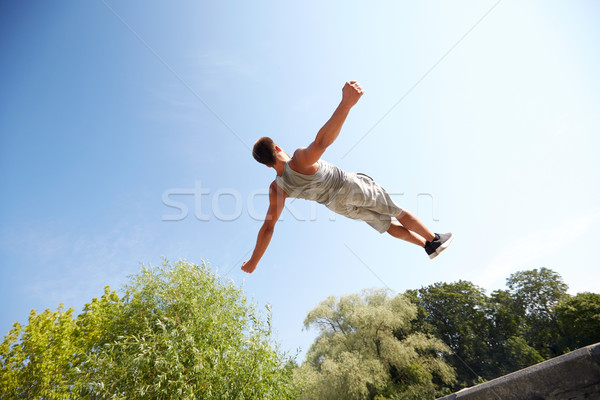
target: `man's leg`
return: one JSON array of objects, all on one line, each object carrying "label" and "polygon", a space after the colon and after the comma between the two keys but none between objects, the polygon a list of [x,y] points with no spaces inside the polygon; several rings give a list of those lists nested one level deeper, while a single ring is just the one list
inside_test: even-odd
[{"label": "man's leg", "polygon": [[[411,232],[415,232],[427,241],[431,242],[435,239],[435,235],[414,215],[408,211],[404,210],[396,218],[402,225],[402,226]],[[423,241],[423,246],[425,245],[425,241]]]},{"label": "man's leg", "polygon": [[403,226],[396,226],[392,225],[388,231],[391,235],[422,246],[424,247],[429,257],[434,258],[447,248],[453,240],[453,233],[437,234],[433,234],[418,218],[408,211],[403,210],[396,218]]},{"label": "man's leg", "polygon": [[410,231],[404,227],[397,223],[392,221],[392,222],[387,232],[394,237],[410,242],[421,247],[425,247],[426,243],[425,239]]}]

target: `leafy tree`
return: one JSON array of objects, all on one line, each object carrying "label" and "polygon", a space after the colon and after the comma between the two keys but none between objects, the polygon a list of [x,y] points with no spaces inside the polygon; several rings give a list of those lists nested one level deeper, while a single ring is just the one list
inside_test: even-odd
[{"label": "leafy tree", "polygon": [[173,265],[165,262],[164,266],[145,268],[131,279],[122,298],[107,287],[103,296],[92,300],[74,321],[72,310],[32,314],[26,328],[15,325],[0,347],[0,398],[55,399],[77,398],[88,399],[240,399],[271,398],[284,399],[294,397],[291,365],[272,342],[269,311],[265,320],[254,304],[248,301],[241,290],[215,276],[207,266],[180,262]]},{"label": "leafy tree", "polygon": [[73,355],[81,350],[74,338],[76,327],[73,317],[74,310],[70,308],[65,311],[61,303],[57,311],[46,310],[38,315],[35,310],[31,311],[27,325],[23,328],[19,323],[15,324],[0,346],[0,399],[67,399],[70,392],[71,373],[74,363]]},{"label": "leafy tree", "polygon": [[554,308],[560,301],[567,298],[567,287],[558,273],[546,268],[516,272],[507,279],[508,290],[519,306],[519,312],[521,319],[521,334],[528,344],[533,347],[545,358],[549,358],[558,354],[558,342],[563,333],[556,319]]},{"label": "leafy tree", "polygon": [[568,297],[566,291],[567,287],[558,274],[546,268],[513,273],[507,280],[508,290],[496,290],[488,297],[482,289],[465,280],[454,283],[438,283],[422,288],[417,291],[409,291],[412,301],[420,307],[419,314],[422,328],[440,338],[453,349],[454,357],[448,360],[456,369],[459,383],[457,387],[476,384],[480,381],[494,378],[539,362],[556,355],[558,341],[562,334],[553,310],[559,302]]},{"label": "leafy tree", "polygon": [[499,345],[506,341],[510,337],[519,335],[523,316],[521,302],[516,300],[512,294],[505,290],[496,290],[491,293],[488,300],[488,308],[486,312],[491,320],[492,325],[491,336],[491,345]]},{"label": "leafy tree", "polygon": [[185,398],[239,399],[252,398],[288,398],[292,395],[290,371],[284,367],[286,360],[272,347],[270,321],[263,321],[254,306],[247,301],[240,289],[223,282],[204,265],[199,266],[180,261],[173,267],[168,264],[158,268],[144,268],[141,273],[133,277],[115,316],[105,319],[108,325],[97,340],[82,369],[91,379],[87,382],[90,392],[117,399],[146,398],[150,399]]},{"label": "leafy tree", "polygon": [[521,335],[521,328],[525,322],[521,303],[507,291],[497,290],[490,295],[487,313],[491,324],[488,339],[490,358],[490,368],[485,379],[492,379],[540,362],[544,360],[537,350],[530,346]]},{"label": "leafy tree", "polygon": [[543,357],[521,337],[516,336],[512,336],[508,338],[503,348],[504,359],[499,365],[500,368],[498,376],[512,372],[540,362],[544,361]]},{"label": "leafy tree", "polygon": [[600,294],[584,292],[569,298],[565,299],[555,307],[556,319],[564,334],[560,341],[562,351],[566,352],[595,343],[600,342]]},{"label": "leafy tree", "polygon": [[395,399],[432,398],[443,393],[439,386],[454,382],[454,372],[440,357],[449,350],[442,342],[425,334],[414,332],[412,322],[416,314],[416,307],[400,295],[392,298],[383,290],[370,290],[358,295],[345,296],[340,298],[330,297],[309,312],[304,326],[319,328],[320,334],[307,354],[307,360],[296,372],[296,382],[300,389],[302,399]]},{"label": "leafy tree", "polygon": [[440,339],[452,349],[452,355],[448,357],[448,362],[456,369],[458,380],[456,388],[477,383],[490,374],[491,364],[487,339],[490,332],[490,324],[487,312],[487,298],[483,290],[470,282],[462,280],[454,283],[437,283],[409,293],[411,300],[421,308],[420,315],[424,319],[421,323],[423,327]]}]

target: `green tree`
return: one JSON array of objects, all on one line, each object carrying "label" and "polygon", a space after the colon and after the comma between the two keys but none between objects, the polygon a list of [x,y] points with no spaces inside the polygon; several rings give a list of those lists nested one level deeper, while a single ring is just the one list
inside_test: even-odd
[{"label": "green tree", "polygon": [[498,376],[513,372],[518,370],[544,361],[544,359],[537,350],[530,346],[522,337],[516,336],[510,336],[502,348],[502,353],[504,358],[499,365],[499,371],[496,376]]},{"label": "green tree", "polygon": [[[107,326],[102,329],[81,370],[86,377],[85,382],[90,393],[116,399],[157,399],[180,398],[185,399],[208,398],[215,399],[288,398],[292,396],[291,371],[285,367],[286,359],[279,354],[271,340],[270,316],[264,322],[254,305],[247,301],[240,289],[222,281],[205,266],[180,262],[172,266],[167,263],[161,267],[144,268],[141,273],[133,277],[116,312],[100,310],[100,317]],[[87,315],[98,311],[90,306]]]},{"label": "green tree", "polygon": [[27,325],[23,328],[19,323],[15,324],[0,346],[0,399],[63,399],[68,398],[71,388],[72,377],[71,373],[76,361],[72,356],[81,351],[75,338],[76,325],[73,319],[74,310],[70,308],[65,311],[61,303],[57,311],[46,310],[38,315],[35,310],[31,311]]},{"label": "green tree", "polygon": [[245,297],[240,289],[214,275],[207,266],[180,262],[173,265],[165,262],[162,267],[143,268],[141,273],[132,277],[121,298],[107,287],[103,296],[88,303],[81,314],[74,320],[72,310],[32,314],[26,327],[15,325],[0,347],[0,398],[32,399],[234,399],[293,398],[295,394],[292,385],[292,365],[272,341],[269,310],[266,318]]},{"label": "green tree", "polygon": [[491,362],[486,379],[492,379],[540,362],[544,360],[537,350],[530,346],[521,335],[521,329],[524,323],[524,316],[521,302],[505,290],[496,290],[489,296],[487,315],[492,326],[487,339],[489,346]]},{"label": "green tree", "polygon": [[491,327],[487,312],[488,305],[487,298],[483,290],[470,282],[462,280],[454,283],[437,283],[408,293],[413,302],[420,308],[419,315],[423,319],[420,323],[423,329],[441,339],[452,351],[452,355],[448,356],[448,361],[456,370],[458,379],[456,388],[474,384],[489,376],[492,368],[490,358],[488,339]]},{"label": "green tree", "polygon": [[600,342],[600,294],[584,292],[572,297],[565,299],[555,307],[556,319],[564,334],[561,338],[560,343],[562,352],[566,352],[595,343]]},{"label": "green tree", "polygon": [[329,297],[309,313],[305,321],[305,327],[317,327],[321,332],[307,354],[307,359],[296,372],[296,382],[302,392],[301,399],[403,399],[432,398],[443,393],[442,385],[448,385],[454,381],[454,371],[440,358],[448,349],[442,342],[425,334],[414,332],[412,324],[416,314],[416,308],[402,295],[390,298],[384,290],[363,291],[361,295],[352,295],[339,298]]},{"label": "green tree", "polygon": [[514,273],[507,280],[507,285],[511,294],[519,306],[519,312],[521,320],[521,335],[531,347],[535,348],[541,356],[547,359],[559,354],[558,349],[558,342],[563,333],[556,319],[554,308],[560,301],[568,297],[567,292],[568,287],[563,281],[559,274],[547,268],[541,268]]}]

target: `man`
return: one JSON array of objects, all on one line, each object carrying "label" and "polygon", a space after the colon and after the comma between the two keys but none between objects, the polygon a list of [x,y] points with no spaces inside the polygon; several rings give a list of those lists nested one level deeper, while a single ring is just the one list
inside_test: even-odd
[{"label": "man", "polygon": [[253,149],[253,155],[256,160],[275,170],[277,174],[269,189],[269,206],[265,221],[258,234],[257,242],[251,258],[243,263],[242,270],[248,273],[252,273],[266,250],[273,234],[275,224],[283,211],[286,197],[299,198],[317,201],[333,211],[350,218],[363,220],[379,232],[386,232],[395,237],[423,247],[430,258],[434,258],[448,247],[453,238],[453,234],[434,234],[419,220],[411,213],[401,208],[393,202],[386,190],[364,174],[348,173],[335,166],[320,159],[327,148],[335,141],[351,109],[364,93],[361,87],[356,81],[345,82],[342,92],[342,100],[330,119],[319,131],[315,139],[308,147],[297,149],[291,157],[268,137],[263,137],[256,142]]}]

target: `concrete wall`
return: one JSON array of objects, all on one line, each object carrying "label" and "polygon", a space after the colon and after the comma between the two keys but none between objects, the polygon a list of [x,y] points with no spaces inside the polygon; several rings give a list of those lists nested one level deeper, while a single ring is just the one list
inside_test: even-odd
[{"label": "concrete wall", "polygon": [[528,400],[600,400],[600,342],[504,376],[460,391],[444,397],[438,400],[507,400],[511,399]]}]

